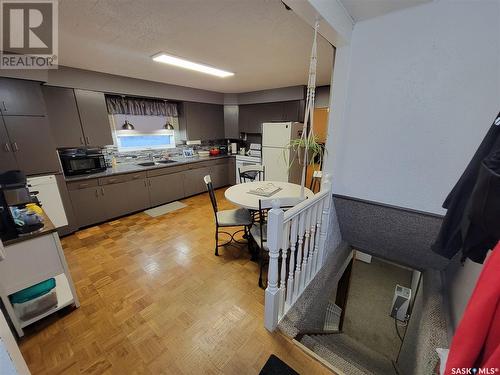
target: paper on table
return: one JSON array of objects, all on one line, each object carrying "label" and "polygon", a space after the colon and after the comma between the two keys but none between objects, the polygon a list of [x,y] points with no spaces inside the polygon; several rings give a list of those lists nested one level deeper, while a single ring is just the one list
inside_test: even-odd
[{"label": "paper on table", "polygon": [[249,190],[248,193],[256,195],[265,197],[269,197],[281,190],[282,190],[282,188],[273,184],[274,183],[268,183],[268,184]]}]

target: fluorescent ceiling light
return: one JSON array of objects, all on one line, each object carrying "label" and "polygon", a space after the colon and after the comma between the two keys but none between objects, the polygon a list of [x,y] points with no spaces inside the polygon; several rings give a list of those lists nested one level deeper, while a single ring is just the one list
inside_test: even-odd
[{"label": "fluorescent ceiling light", "polygon": [[234,73],[215,68],[205,65],[193,62],[177,57],[169,55],[162,53],[152,56],[152,59],[157,62],[160,62],[183,68],[200,72],[224,78],[225,77],[233,76]]}]

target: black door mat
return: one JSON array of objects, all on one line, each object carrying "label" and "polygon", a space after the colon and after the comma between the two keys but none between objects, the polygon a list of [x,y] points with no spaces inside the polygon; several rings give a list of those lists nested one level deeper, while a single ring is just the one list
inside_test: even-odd
[{"label": "black door mat", "polygon": [[272,354],[267,361],[260,372],[260,375],[300,375],[284,362],[276,356]]}]

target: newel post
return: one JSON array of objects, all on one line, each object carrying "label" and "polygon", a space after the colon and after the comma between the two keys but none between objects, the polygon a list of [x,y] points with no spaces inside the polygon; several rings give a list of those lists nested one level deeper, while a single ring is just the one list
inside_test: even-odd
[{"label": "newel post", "polygon": [[321,229],[320,234],[319,253],[318,257],[319,263],[319,269],[322,266],[326,257],[326,250],[325,248],[329,225],[329,220],[330,210],[332,195],[332,186],[330,178],[330,175],[325,173],[322,180],[321,187],[321,191],[327,191],[328,193],[324,199],[323,208],[322,207]]},{"label": "newel post", "polygon": [[274,331],[278,323],[279,306],[280,296],[278,285],[279,270],[278,263],[281,245],[282,237],[284,213],[280,207],[280,203],[278,199],[274,200],[272,205],[273,207],[268,213],[267,242],[269,250],[268,284],[265,293],[265,327],[270,331]]}]

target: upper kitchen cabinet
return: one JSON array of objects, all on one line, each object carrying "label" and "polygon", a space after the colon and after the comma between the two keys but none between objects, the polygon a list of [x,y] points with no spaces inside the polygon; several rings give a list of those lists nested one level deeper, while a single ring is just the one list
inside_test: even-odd
[{"label": "upper kitchen cabinet", "polygon": [[113,144],[112,134],[107,111],[104,94],[99,92],[90,91],[67,88],[44,86],[43,93],[45,99],[50,125],[57,148],[67,147],[90,146],[101,146]]},{"label": "upper kitchen cabinet", "polygon": [[222,105],[204,103],[184,102],[182,106],[180,107],[181,111],[179,120],[181,129],[185,134],[187,140],[205,140],[224,139],[224,111]]},{"label": "upper kitchen cabinet", "polygon": [[51,134],[47,117],[35,116],[4,116],[3,120],[8,133],[12,152],[17,162],[17,169],[21,170],[27,175],[33,175],[59,171],[59,162],[56,149]]},{"label": "upper kitchen cabinet", "polygon": [[40,84],[39,82],[5,78],[0,78],[0,111],[3,116],[42,116],[46,115],[46,111]]},{"label": "upper kitchen cabinet", "polygon": [[17,162],[15,158],[12,146],[2,119],[0,116],[0,143],[1,147],[0,152],[0,173],[4,172],[4,171],[17,169]]},{"label": "upper kitchen cabinet", "polygon": [[301,108],[303,101],[299,100],[294,101],[279,102],[239,105],[239,131],[247,133],[262,133],[262,123],[267,122],[290,121],[300,121]]},{"label": "upper kitchen cabinet", "polygon": [[291,101],[283,102],[283,121],[303,122],[304,119],[305,101],[301,100],[295,100]]},{"label": "upper kitchen cabinet", "polygon": [[240,137],[238,120],[239,114],[239,110],[238,105],[224,105],[224,130],[225,138],[229,138],[236,139]]},{"label": "upper kitchen cabinet", "polygon": [[113,140],[108,115],[104,93],[99,92],[75,89],[74,91],[78,110],[86,144],[90,146],[101,146],[113,144]]},{"label": "upper kitchen cabinet", "polygon": [[58,148],[68,147],[85,146],[85,140],[82,129],[74,92],[72,88],[67,88],[44,86],[42,89],[46,104],[50,125],[55,143]]}]

